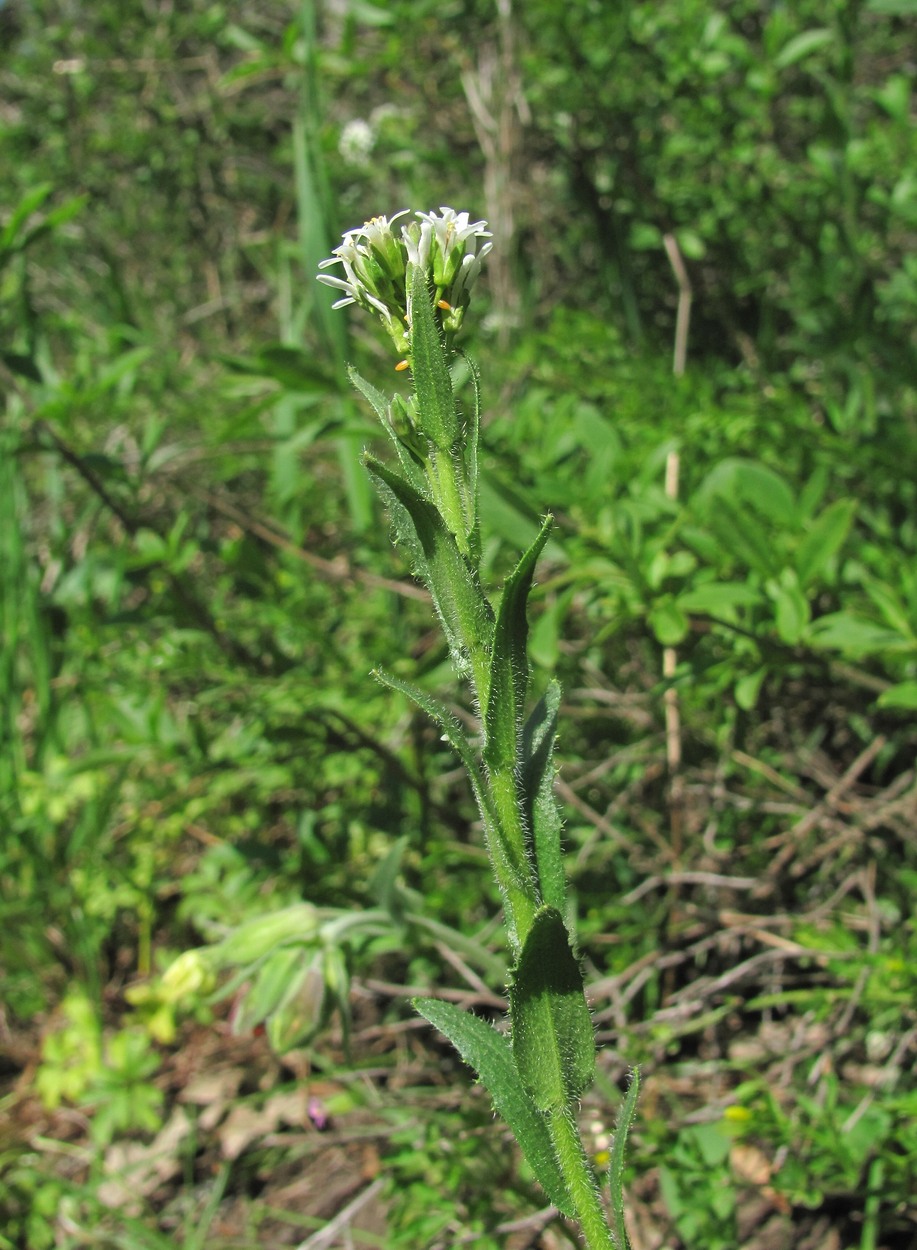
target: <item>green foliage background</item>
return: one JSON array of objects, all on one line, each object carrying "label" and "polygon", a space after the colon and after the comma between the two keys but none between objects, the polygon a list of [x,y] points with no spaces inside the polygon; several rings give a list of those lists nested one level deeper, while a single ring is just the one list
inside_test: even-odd
[{"label": "green foliage background", "polygon": [[[414,910],[488,949],[495,903],[455,761],[435,730],[367,676],[376,663],[442,697],[449,681],[445,650],[391,547],[356,458],[378,435],[346,384],[345,361],[391,390],[391,363],[369,325],[336,312],[312,275],[342,231],[374,213],[447,204],[489,217],[496,234],[490,293],[476,302],[467,344],[485,377],[484,547],[490,569],[505,572],[549,508],[560,520],[541,567],[531,643],[538,691],[556,672],[567,690],[561,737],[568,852],[600,1030],[611,1043],[613,1081],[628,1063],[683,1065],[694,1094],[651,1096],[634,1139],[637,1174],[665,1161],[660,1189],[672,1244],[741,1245],[741,1223],[720,1122],[727,1104],[749,1139],[791,1161],[774,1179],[800,1211],[829,1206],[843,1246],[913,1245],[914,1213],[914,711],[917,706],[917,401],[915,386],[917,179],[912,81],[915,14],[907,0],[698,3],[438,4],[59,3],[7,0],[0,8],[0,621],[0,967],[11,1073],[20,1037],[45,1045],[45,1093],[95,1107],[100,1140],[153,1131],[160,1109],[150,1040],[122,991],[186,948],[302,898],[346,914],[379,903],[392,846],[405,837],[397,872]],[[423,1181],[438,1131],[393,1138],[392,1245],[433,1245],[461,1223],[504,1245],[476,1191],[474,1151]],[[12,1127],[0,1146],[7,1195],[0,1245],[56,1245],[61,1174]],[[408,940],[396,925],[347,949],[353,975],[434,987],[455,978],[433,939]],[[824,1037],[821,1077],[808,1050],[775,1094],[759,1036],[793,1022]],[[671,375],[677,287],[662,239],[677,239],[695,292],[686,373]],[[679,691],[684,764],[675,798],[665,768],[666,685]],[[769,949],[761,930],[804,952],[732,983],[728,969]],[[67,1200],[92,1227],[95,1158]],[[498,1211],[524,1210],[524,1181],[500,1177]],[[664,493],[665,459],[679,452],[679,499]],[[424,1183],[453,1194],[441,1219],[432,1217]],[[729,1198],[703,1201],[699,1177],[720,1176]],[[679,648],[674,680],[662,680],[662,647]],[[384,1001],[381,1021],[404,1019],[405,1003]],[[707,1106],[711,1126],[683,1121],[695,1105]],[[644,958],[646,977],[614,982]],[[630,986],[625,1009],[606,986]]]}]

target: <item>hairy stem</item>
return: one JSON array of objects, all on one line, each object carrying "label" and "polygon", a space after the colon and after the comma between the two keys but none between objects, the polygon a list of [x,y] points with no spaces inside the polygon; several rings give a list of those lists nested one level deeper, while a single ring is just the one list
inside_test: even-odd
[{"label": "hairy stem", "polygon": [[548,1126],[555,1152],[576,1212],[588,1250],[617,1250],[601,1202],[599,1191],[571,1110],[567,1107],[548,1112]]}]

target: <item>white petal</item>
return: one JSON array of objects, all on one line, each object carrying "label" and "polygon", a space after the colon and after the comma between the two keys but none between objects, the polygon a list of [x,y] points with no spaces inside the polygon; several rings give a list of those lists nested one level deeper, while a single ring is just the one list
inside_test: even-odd
[{"label": "white petal", "polygon": [[333,287],[348,292],[352,297],[354,289],[352,284],[344,280],[331,275],[319,274],[316,279],[329,287]]}]

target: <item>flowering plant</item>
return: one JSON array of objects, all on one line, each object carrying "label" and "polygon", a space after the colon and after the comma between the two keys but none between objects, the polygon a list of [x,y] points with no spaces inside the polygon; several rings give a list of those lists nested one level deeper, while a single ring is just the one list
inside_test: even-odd
[{"label": "flowering plant", "polygon": [[553,795],[553,750],[561,688],[553,681],[532,710],[528,709],[527,601],[537,561],[551,529],[549,516],[492,603],[482,584],[478,510],[478,449],[480,414],[476,371],[472,411],[460,409],[453,387],[454,338],[463,321],[482,262],[492,246],[485,222],[444,207],[393,230],[397,218],[376,217],[349,233],[321,268],[343,264],[345,278],[319,274],[321,281],[345,293],[335,306],[355,304],[379,316],[413,382],[412,396],[388,398],[351,369],[351,379],[376,412],[392,444],[396,460],[388,465],[369,453],[363,459],[392,520],[395,537],[432,596],[459,680],[466,681],[481,719],[480,743],[473,742],[446,706],[412,684],[380,671],[375,674],[382,683],[407,695],[436,722],[464,764],[479,809],[486,845],[501,895],[511,957],[508,1036],[446,1002],[430,998],[415,1000],[416,1008],[451,1041],[480,1078],[515,1135],[543,1189],[562,1213],[577,1220],[591,1250],[627,1250],[621,1183],[624,1141],[634,1113],[638,1084],[635,1076],[622,1106],[610,1166],[610,1213],[606,1211],[576,1123],[576,1107],[595,1074],[595,1042],[569,915],[561,842],[561,819]]},{"label": "flowering plant", "polygon": [[[459,330],[483,261],[492,246],[484,221],[470,222],[469,214],[442,207],[440,216],[433,212],[416,214],[420,221],[402,226],[399,238],[391,228],[408,210],[397,213],[390,220],[384,216],[374,217],[359,228],[344,233],[342,244],[333,251],[332,257],[320,263],[320,270],[342,263],[346,278],[320,273],[317,280],[346,293],[332,307],[339,308],[354,303],[379,314],[399,353],[411,357],[411,304],[412,276],[415,269],[432,274],[434,299],[443,333],[448,340]],[[488,239],[478,248],[477,239]]]}]

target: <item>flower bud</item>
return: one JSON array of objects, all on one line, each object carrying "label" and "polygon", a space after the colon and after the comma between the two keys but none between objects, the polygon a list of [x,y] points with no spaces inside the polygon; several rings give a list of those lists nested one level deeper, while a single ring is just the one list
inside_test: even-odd
[{"label": "flower bud", "polygon": [[307,941],[317,933],[319,926],[319,919],[315,908],[310,904],[303,902],[262,917],[243,923],[210,951],[220,967],[251,964],[266,956],[276,947],[286,943]]},{"label": "flower bud", "polygon": [[209,952],[193,949],[184,952],[172,963],[162,976],[161,983],[161,999],[166,1003],[173,1003],[193,996],[210,994],[216,983],[212,962],[208,957]]}]

